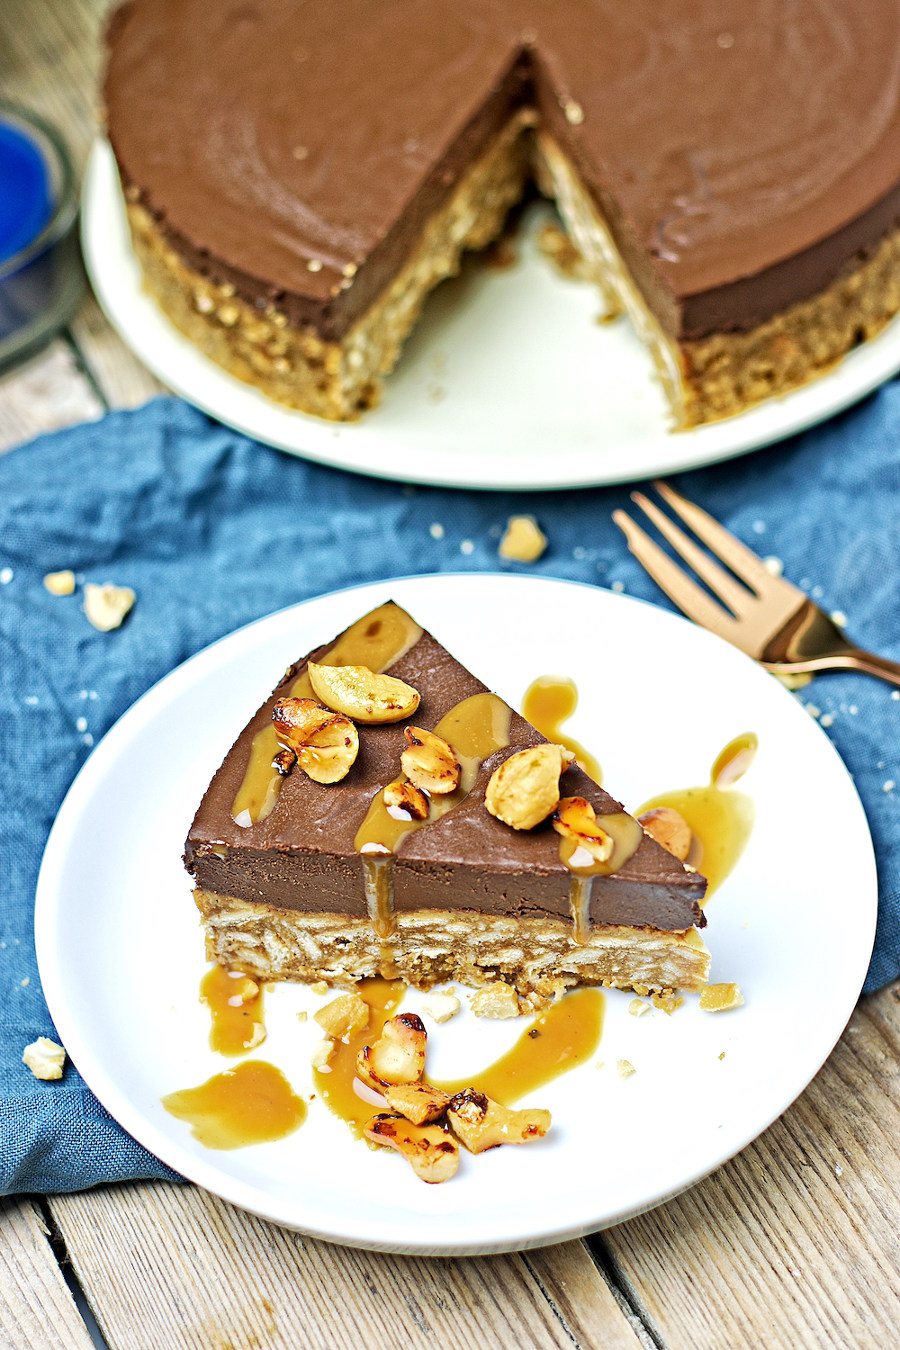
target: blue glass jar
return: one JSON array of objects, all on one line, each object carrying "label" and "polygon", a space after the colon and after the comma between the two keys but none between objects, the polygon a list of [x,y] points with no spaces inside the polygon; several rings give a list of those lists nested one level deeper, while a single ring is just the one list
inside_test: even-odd
[{"label": "blue glass jar", "polygon": [[69,320],[81,297],[84,281],[77,239],[77,196],[74,170],[64,143],[53,129],[31,113],[0,100],[0,368],[40,345]]}]

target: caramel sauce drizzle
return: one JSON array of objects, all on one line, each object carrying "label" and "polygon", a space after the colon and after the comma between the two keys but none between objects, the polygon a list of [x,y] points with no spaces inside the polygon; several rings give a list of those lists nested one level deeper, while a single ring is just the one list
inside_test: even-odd
[{"label": "caramel sauce drizzle", "polygon": [[204,976],[200,985],[200,1000],[206,1004],[211,1014],[210,1047],[216,1052],[229,1056],[237,1056],[261,1044],[266,1034],[263,1018],[263,987],[256,981],[258,992],[252,997],[243,1002],[242,985],[249,978],[239,971],[229,971],[216,963]]},{"label": "caramel sauce drizzle", "polygon": [[174,1092],[162,1098],[162,1104],[171,1115],[190,1124],[192,1135],[208,1148],[224,1150],[281,1139],[292,1133],[304,1122],[307,1112],[306,1103],[295,1093],[280,1070],[265,1061],[249,1060],[216,1075],[199,1086]]},{"label": "caramel sauce drizzle", "polygon": [[559,727],[575,713],[578,702],[578,691],[575,682],[568,677],[546,675],[536,678],[525,692],[522,705],[522,714],[547,740],[563,745],[575,754],[577,763],[598,785],[602,784],[602,769],[596,758],[578,741],[562,732]]},{"label": "caramel sauce drizzle", "polygon": [[[429,815],[425,820],[417,820],[404,810],[385,806],[383,788],[375,795],[355,838],[355,847],[362,857],[368,910],[376,933],[381,937],[388,937],[393,931],[392,859],[403,840],[412,833],[437,821],[461,803],[472,790],[483,762],[495,752],[508,744],[510,709],[496,694],[482,692],[464,699],[448,711],[434,727],[434,731],[451,745],[459,761],[461,770],[459,785],[453,793],[431,796]],[[405,781],[402,773],[395,781]]]},{"label": "caramel sauce drizzle", "polygon": [[708,884],[704,905],[730,874],[741,855],[751,834],[754,820],[754,803],[746,794],[733,790],[733,786],[749,769],[758,748],[758,737],[749,731],[732,740],[718,755],[712,767],[709,785],[671,791],[654,797],[640,808],[638,814],[659,807],[672,807],[681,814],[692,831],[692,845],[687,861],[706,877]]},{"label": "caramel sauce drizzle", "polygon": [[593,881],[596,876],[607,876],[618,872],[637,850],[643,838],[643,830],[639,822],[623,811],[597,817],[598,823],[613,839],[613,851],[605,862],[598,861],[584,848],[571,838],[560,836],[559,847],[559,859],[571,872],[569,898],[575,942],[583,944],[589,939],[591,929],[590,910]]},{"label": "caramel sauce drizzle", "polygon": [[[423,630],[396,604],[389,602],[374,610],[351,626],[319,660],[330,665],[365,665],[377,672],[384,671],[398,661],[421,638]],[[236,824],[246,827],[265,819],[272,812],[278,799],[283,779],[272,767],[272,760],[280,747],[274,727],[269,723],[257,733],[253,740],[244,777],[232,804],[231,813]],[[291,697],[314,697],[306,667],[288,690]]]},{"label": "caramel sauce drizzle", "polygon": [[586,1061],[596,1051],[602,1032],[605,1003],[603,992],[593,988],[584,988],[568,994],[534,1019],[507,1053],[490,1065],[472,1075],[452,1081],[434,1082],[434,1086],[450,1094],[472,1087],[504,1105],[510,1105],[534,1089],[542,1086]]}]

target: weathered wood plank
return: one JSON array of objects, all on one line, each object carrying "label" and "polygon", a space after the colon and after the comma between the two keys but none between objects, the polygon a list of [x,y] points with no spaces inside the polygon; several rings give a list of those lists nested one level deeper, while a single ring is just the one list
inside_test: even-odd
[{"label": "weathered wood plank", "polygon": [[622,1310],[607,1280],[599,1270],[586,1243],[575,1241],[525,1253],[524,1259],[576,1344],[587,1347],[599,1346],[604,1350],[638,1350],[642,1340],[632,1324],[638,1320],[627,1316]]},{"label": "weathered wood plank", "polygon": [[234,1347],[361,1347],[453,1345],[454,1350],[481,1350],[486,1345],[571,1348],[577,1327],[589,1328],[582,1343],[636,1349],[637,1339],[580,1243],[548,1253],[463,1260],[422,1260],[338,1248],[275,1228],[191,1187],[116,1187],[52,1200],[51,1209],[101,1329],[112,1347]]},{"label": "weathered wood plank", "polygon": [[4,98],[23,104],[60,127],[79,167],[83,161],[95,132],[97,107],[97,79],[102,57],[99,36],[104,13],[112,6],[105,0],[48,0],[36,6],[29,0],[5,0],[0,6],[0,67]]},{"label": "weathered wood plank", "polygon": [[91,1340],[65,1281],[50,1244],[39,1211],[31,1201],[11,1198],[0,1201],[0,1349],[12,1350],[90,1350]]},{"label": "weathered wood plank", "polygon": [[65,341],[58,339],[37,356],[0,377],[0,451],[19,444],[43,432],[100,416],[105,408],[83,373],[78,369],[74,355]]},{"label": "weathered wood plank", "polygon": [[674,1348],[765,1346],[815,1347],[827,1346],[882,1347],[896,1339],[900,1293],[900,1246],[898,1224],[900,1111],[898,1107],[898,990],[894,988],[863,1002],[830,1060],[795,1106],[744,1153],[689,1193],[602,1236],[624,1287],[661,1342]]}]

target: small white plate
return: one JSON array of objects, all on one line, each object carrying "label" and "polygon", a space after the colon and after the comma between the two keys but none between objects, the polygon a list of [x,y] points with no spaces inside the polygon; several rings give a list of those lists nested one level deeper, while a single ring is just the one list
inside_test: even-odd
[{"label": "small white plate", "polygon": [[83,183],[82,244],[94,291],[109,320],[146,365],[171,389],[219,420],[267,444],[328,465],[378,477],[426,484],[491,489],[551,489],[637,480],[723,460],[769,444],[815,424],[854,403],[900,369],[900,320],[845,358],[831,373],[782,399],[772,400],[741,416],[684,433],[670,430],[666,404],[647,352],[626,321],[598,324],[599,299],[593,286],[564,279],[540,253],[534,235],[549,208],[534,208],[518,245],[519,264],[501,272],[471,259],[461,276],[436,290],[386,386],[382,405],[353,424],[334,424],[281,407],[211,362],[172,326],[145,291],[131,246],[115,162],[107,142],[96,142]]},{"label": "small white plate", "polygon": [[[306,602],[248,626],[197,655],[156,685],[115,725],[87,761],[61,808],[47,847],[38,885],[36,929],[40,973],[52,1016],[71,1057],[100,1101],[128,1131],[175,1170],[239,1206],[310,1235],[377,1249],[434,1254],[488,1252],[548,1243],[618,1222],[683,1190],[741,1149],[791,1104],[830,1052],[857,1000],[872,948],[876,908],[875,864],[865,817],[849,776],[825,735],[778,683],[736,650],[668,612],[594,588],[548,579],[468,574],[414,578],[363,586]],[[629,1016],[629,993],[608,992],[604,1035],[596,1059],[525,1099],[553,1111],[552,1134],[538,1145],[464,1158],[456,1179],[427,1187],[393,1154],[375,1155],[318,1101],[304,1126],[286,1140],[225,1153],[206,1150],[159,1103],[165,1093],[201,1082],[230,1063],[207,1048],[208,1019],[198,1000],[204,946],[180,852],[195,806],[233,737],[290,662],[387,597],[394,597],[514,705],[535,676],[561,670],[575,678],[582,697],[571,730],[600,756],[609,787],[632,808],[659,791],[705,782],[717,751],[743,730],[759,734],[760,752],[740,787],[756,800],[756,825],[740,865],[710,903],[706,937],[713,954],[713,978],[741,983],[747,1006],[730,1014],[702,1014],[693,998],[673,1015]],[[304,987],[283,985],[267,996],[268,1041],[254,1054],[278,1064],[301,1095],[312,1091],[311,1053],[319,1037],[315,1023],[299,1024],[295,1012],[322,1003]],[[432,1030],[429,1064],[439,1078],[472,1071],[503,1053],[527,1023],[477,1021],[467,1008],[456,1020]],[[637,1074],[623,1081],[615,1069],[620,1057],[633,1062]]]}]

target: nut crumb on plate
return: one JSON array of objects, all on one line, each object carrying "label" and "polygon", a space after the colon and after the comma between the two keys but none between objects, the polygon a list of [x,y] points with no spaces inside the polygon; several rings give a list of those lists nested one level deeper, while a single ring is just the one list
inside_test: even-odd
[{"label": "nut crumb on plate", "polygon": [[47,1037],[41,1036],[25,1047],[21,1059],[37,1080],[52,1081],[61,1079],[66,1058],[66,1053],[63,1047]]},{"label": "nut crumb on plate", "polygon": [[665,994],[655,993],[651,994],[650,999],[654,1007],[670,1015],[684,1004],[684,998],[673,991]]},{"label": "nut crumb on plate", "polygon": [[545,1136],[551,1125],[551,1115],[549,1111],[537,1109],[513,1110],[495,1101],[472,1087],[455,1094],[447,1106],[448,1121],[453,1131],[470,1153],[477,1154],[504,1144],[517,1145],[528,1143]]},{"label": "nut crumb on plate", "polygon": [[651,1011],[650,1004],[639,998],[634,998],[629,1002],[628,1011],[632,1016],[640,1017]]},{"label": "nut crumb on plate", "polygon": [[731,1010],[740,1007],[745,1003],[740,987],[735,983],[708,984],[700,993],[699,1006],[701,1010],[714,1012]]},{"label": "nut crumb on plate", "polygon": [[316,1012],[313,1017],[327,1036],[336,1039],[364,1030],[368,1026],[370,1011],[369,1006],[359,993],[355,991],[341,994]]},{"label": "nut crumb on plate", "polygon": [[445,992],[432,992],[423,999],[421,1006],[423,1012],[434,1021],[438,1023],[445,1023],[455,1016],[459,1012],[461,1005],[459,998],[451,991]]},{"label": "nut crumb on plate", "polygon": [[617,1071],[620,1077],[627,1078],[635,1074],[636,1070],[633,1064],[628,1059],[619,1059],[617,1062]]},{"label": "nut crumb on plate", "polygon": [[507,1019],[517,1017],[520,1011],[518,997],[514,988],[502,981],[496,981],[477,991],[472,997],[471,1006],[476,1016],[489,1019]]}]

